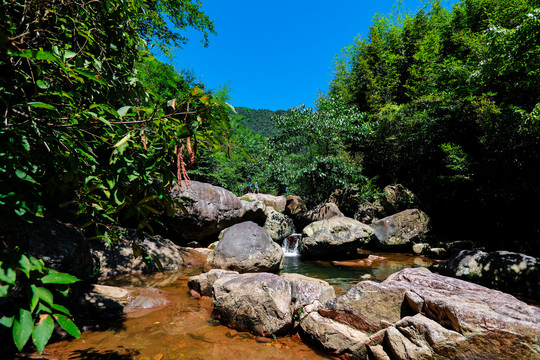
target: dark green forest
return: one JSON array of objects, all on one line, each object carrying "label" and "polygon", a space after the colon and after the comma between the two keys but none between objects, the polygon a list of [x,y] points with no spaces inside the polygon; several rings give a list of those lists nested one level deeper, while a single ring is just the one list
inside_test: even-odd
[{"label": "dark green forest", "polygon": [[0,255],[0,300],[15,292],[24,295],[25,303],[1,313],[0,329],[10,332],[19,351],[31,338],[40,352],[48,341],[56,323],[73,336],[80,336],[68,309],[57,303],[77,278],[46,268],[42,260],[28,256],[22,238],[39,218],[54,218],[78,225],[89,238],[101,238],[114,245],[116,224],[156,233],[167,233],[161,216],[175,206],[165,190],[174,182],[190,179],[204,181],[235,191],[243,181],[258,181],[263,193],[299,195],[311,206],[324,202],[334,190],[347,187],[360,191],[362,201],[376,201],[384,185],[400,183],[418,195],[420,207],[432,217],[437,241],[468,239],[488,249],[504,249],[539,256],[540,150],[540,2],[536,0],[460,0],[450,10],[433,0],[415,14],[393,14],[375,17],[366,38],[356,38],[337,58],[328,91],[319,96],[313,109],[300,106],[283,112],[230,106],[227,87],[209,90],[192,71],[181,70],[157,60],[150,50],[180,47],[189,40],[169,27],[198,29],[208,44],[209,36],[215,33],[214,25],[195,0],[82,1],[54,0],[44,2],[3,0],[0,21]]}]

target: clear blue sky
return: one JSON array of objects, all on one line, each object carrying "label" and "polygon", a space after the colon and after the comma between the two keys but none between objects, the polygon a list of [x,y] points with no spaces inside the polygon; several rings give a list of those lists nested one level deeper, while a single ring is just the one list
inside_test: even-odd
[{"label": "clear blue sky", "polygon": [[[225,84],[230,84],[232,104],[257,109],[285,110],[303,104],[312,107],[319,91],[326,92],[331,79],[334,59],[346,46],[351,45],[356,36],[367,37],[369,27],[375,14],[390,15],[395,4],[395,0],[353,0],[331,1],[310,0],[238,1],[204,0],[202,9],[214,22],[217,36],[210,36],[210,47],[204,48],[200,41],[203,36],[189,31],[190,42],[183,48],[175,51],[172,60],[160,59],[173,64],[177,69],[192,69],[203,83],[213,89]],[[424,3],[420,0],[404,0],[400,6],[415,13]],[[447,0],[442,4],[449,7],[451,2]]]}]

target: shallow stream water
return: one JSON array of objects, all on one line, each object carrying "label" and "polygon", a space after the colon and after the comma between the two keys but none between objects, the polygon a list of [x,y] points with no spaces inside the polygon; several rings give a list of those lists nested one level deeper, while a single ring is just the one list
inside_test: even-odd
[{"label": "shallow stream water", "polygon": [[[43,356],[48,359],[79,359],[84,360],[123,359],[152,360],[183,359],[241,360],[246,359],[288,359],[299,360],[336,359],[302,343],[298,336],[290,336],[273,339],[257,337],[245,332],[240,332],[221,325],[211,315],[211,299],[195,299],[190,296],[187,283],[189,277],[200,272],[200,269],[189,268],[182,271],[150,275],[131,275],[108,280],[104,284],[124,287],[137,286],[148,286],[157,287],[168,293],[172,304],[160,309],[146,313],[136,313],[100,331],[85,331],[80,339],[57,342],[46,347]],[[368,273],[374,281],[382,281],[390,274],[406,267],[425,266],[432,264],[429,259],[401,254],[376,254],[375,261],[367,267],[364,263],[349,263],[334,265],[328,262],[307,262],[296,256],[286,256],[283,272],[294,272],[325,280],[339,288],[337,293],[343,293]]]}]

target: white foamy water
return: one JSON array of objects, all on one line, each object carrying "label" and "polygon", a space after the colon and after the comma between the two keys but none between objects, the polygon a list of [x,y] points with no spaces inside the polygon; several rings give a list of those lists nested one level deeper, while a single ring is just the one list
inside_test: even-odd
[{"label": "white foamy water", "polygon": [[290,235],[290,236],[283,240],[282,248],[284,253],[284,256],[291,257],[299,256],[298,248],[299,242],[301,238],[301,234],[300,234],[295,233]]}]

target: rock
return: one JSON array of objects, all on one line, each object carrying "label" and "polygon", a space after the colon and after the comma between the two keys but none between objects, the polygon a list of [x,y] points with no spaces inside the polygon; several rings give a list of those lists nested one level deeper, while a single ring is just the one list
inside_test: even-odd
[{"label": "rock", "polygon": [[[540,349],[538,339],[540,335],[540,309],[526,304],[507,294],[478,285],[418,269],[405,269],[391,276],[380,285],[405,290],[417,294],[423,301],[422,314],[441,326],[427,329],[426,321],[408,319],[401,327],[410,329],[412,323],[423,324],[414,326],[418,329],[423,326],[423,330],[410,330],[410,333],[399,331],[417,344],[420,338],[414,333],[424,333],[434,354],[432,359],[445,359],[449,350],[452,358],[459,359],[474,359],[478,358],[493,359],[527,359],[540,358]],[[448,342],[453,343],[454,350],[448,348]],[[456,333],[446,333],[445,329]],[[463,341],[454,341],[463,337]]]},{"label": "rock", "polygon": [[[331,261],[332,265],[349,268],[368,268],[366,269],[377,268],[372,264],[381,263],[388,261],[386,257],[379,256],[370,254],[366,257],[361,259],[348,260],[340,261]],[[370,277],[372,275],[366,274]]]},{"label": "rock", "polygon": [[280,275],[291,283],[291,289],[292,303],[295,310],[299,309],[310,304],[312,304],[316,301],[323,303],[334,298],[335,294],[334,288],[330,286],[328,282],[298,274],[283,273],[285,274]]},{"label": "rock", "polygon": [[293,195],[289,195],[286,199],[286,207],[284,211],[284,214],[290,217],[294,217],[298,214],[307,210],[306,206],[302,199],[300,197]]},{"label": "rock", "polygon": [[397,213],[408,209],[412,209],[418,207],[418,200],[416,196],[411,191],[400,184],[396,184],[394,185],[388,185],[383,189],[384,195],[381,199],[381,204],[383,207],[386,214],[389,215]]},{"label": "rock", "polygon": [[22,239],[17,245],[26,250],[29,255],[42,259],[46,266],[55,270],[71,274],[83,279],[91,277],[93,268],[93,262],[90,250],[86,239],[82,232],[76,227],[70,224],[64,223],[55,219],[45,218],[36,218],[34,222],[33,226],[22,229],[18,232]]},{"label": "rock", "polygon": [[268,206],[271,206],[277,211],[283,212],[285,210],[287,199],[283,196],[276,196],[265,194],[261,194],[249,193],[239,198],[242,200],[251,201],[261,201]]},{"label": "rock", "polygon": [[387,323],[393,324],[401,319],[401,306],[403,302],[405,290],[398,288],[390,287],[371,281],[361,281],[342,296],[331,300],[325,303],[323,308],[319,310],[322,315],[352,326],[359,330],[374,333],[385,328]]},{"label": "rock", "polygon": [[244,222],[225,229],[221,235],[221,239],[215,248],[213,255],[210,255],[208,262],[212,268],[224,269],[237,271],[242,273],[247,272],[277,272],[282,268],[283,264],[284,255],[280,246],[274,242],[266,230],[252,222]]},{"label": "rock", "polygon": [[449,276],[455,277],[507,292],[524,295],[533,299],[540,299],[540,260],[536,258],[522,254],[505,251],[485,252],[477,250],[463,250],[455,256],[440,264],[437,268],[437,272]]},{"label": "rock", "polygon": [[268,207],[267,214],[266,222],[264,224],[264,229],[266,229],[270,236],[274,241],[279,242],[286,238],[293,233],[294,227],[293,220],[289,217],[279,212],[274,210],[272,207]]},{"label": "rock", "polygon": [[334,203],[326,203],[317,206],[309,211],[302,212],[297,214],[295,218],[295,224],[297,229],[302,229],[306,226],[314,222],[332,218],[337,217],[343,217],[344,215]]},{"label": "rock", "polygon": [[340,188],[342,189],[337,189],[329,196],[328,203],[334,203],[345,216],[349,217],[353,217],[358,207],[358,190],[351,188]]},{"label": "rock", "polygon": [[436,322],[420,314],[410,317],[405,317],[386,330],[386,344],[394,358],[397,360],[420,359],[473,359],[478,358],[471,354],[463,351],[466,344],[466,338],[459,333],[445,328]]},{"label": "rock", "polygon": [[243,208],[244,214],[239,222],[250,221],[257,223],[259,226],[263,226],[266,220],[268,208],[266,204],[262,200],[252,201],[240,200]]},{"label": "rock", "polygon": [[223,277],[214,282],[213,293],[214,312],[221,320],[225,324],[241,331],[248,331],[257,335],[266,336],[283,334],[291,328],[292,322],[292,315],[289,307],[291,300],[291,288],[288,281],[280,276],[268,273],[252,273],[248,274],[242,274],[231,278]]},{"label": "rock", "polygon": [[430,228],[430,219],[425,213],[417,209],[409,209],[374,222],[370,225],[375,232],[376,240],[375,242],[380,248],[398,250],[411,248],[416,243],[421,243],[426,241]]},{"label": "rock", "polygon": [[175,214],[172,219],[165,219],[172,234],[185,243],[189,241],[197,241],[205,245],[215,240],[220,232],[222,230],[234,224],[241,222],[246,211],[243,206],[242,202],[231,192],[223,188],[195,181],[190,181],[187,189],[184,181],[182,187],[175,183],[170,191],[171,198],[182,202],[185,212],[180,208],[176,209]]},{"label": "rock", "polygon": [[336,355],[347,355],[357,359],[368,359],[366,344],[370,342],[369,337],[364,333],[351,327],[328,318],[322,316],[316,312],[311,312],[300,321],[300,327],[302,331],[303,338],[320,346],[327,352]]},{"label": "rock", "polygon": [[138,287],[127,289],[113,286],[99,285],[92,285],[90,289],[77,299],[73,299],[77,302],[73,306],[73,314],[82,322],[104,321],[118,319],[125,316],[132,317],[138,317],[170,304],[170,300],[167,297],[167,293],[156,288]]},{"label": "rock", "polygon": [[374,221],[384,217],[384,209],[381,205],[368,202],[364,202],[358,205],[353,217],[354,219],[366,224],[370,224]]},{"label": "rock", "polygon": [[[158,258],[164,270],[177,270],[183,266],[184,262],[182,249],[171,241],[158,236],[151,236],[145,233],[131,229],[117,228],[120,239],[112,248],[108,246],[104,239],[91,240],[89,244],[101,276],[114,276],[128,273],[146,271],[153,271],[159,269],[154,260]],[[134,245],[136,252],[138,248],[143,249],[153,258],[152,261],[153,267],[149,268],[143,260],[142,256],[135,257],[134,250]]]},{"label": "rock", "polygon": [[240,274],[235,271],[224,270],[220,269],[213,269],[208,272],[199,275],[190,277],[188,280],[188,286],[191,290],[196,292],[200,296],[206,296],[211,297],[213,292],[213,286],[215,282],[219,279],[223,277],[232,277]]},{"label": "rock", "polygon": [[184,260],[184,267],[203,267],[206,262],[208,261],[208,257],[213,253],[213,249],[205,248],[193,248],[185,247],[181,249]]},{"label": "rock", "polygon": [[307,258],[325,259],[328,258],[342,258],[357,254],[356,250],[370,243],[374,237],[374,231],[367,225],[361,223],[353,219],[342,217],[338,217],[327,220],[317,221],[305,227],[299,245],[299,253]]}]

